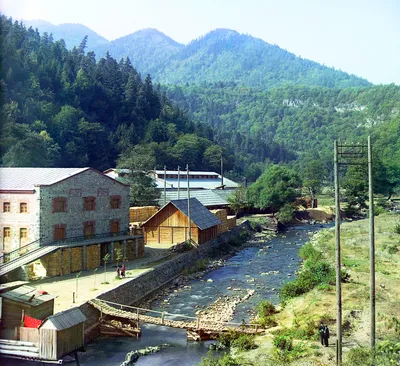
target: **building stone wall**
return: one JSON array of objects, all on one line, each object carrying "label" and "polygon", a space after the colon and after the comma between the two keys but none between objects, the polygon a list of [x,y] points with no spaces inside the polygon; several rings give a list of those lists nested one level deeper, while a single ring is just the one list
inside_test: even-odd
[{"label": "building stone wall", "polygon": [[[38,192],[23,194],[1,193],[0,196],[0,252],[9,252],[34,241],[39,239],[39,196]],[[20,238],[20,228],[27,228],[27,238]],[[11,211],[9,212],[3,212],[3,205],[5,202],[9,202]],[[11,238],[4,238],[4,228],[10,228],[11,234]],[[27,203],[27,212],[20,213],[20,203]]]},{"label": "building stone wall", "polygon": [[[54,241],[54,228],[58,225],[65,225],[66,238],[77,237],[82,237],[84,234],[84,222],[93,222],[95,229],[95,234],[101,234],[110,233],[110,225],[113,220],[119,221],[119,227],[121,231],[129,228],[129,186],[125,186],[114,180],[108,177],[104,176],[93,170],[88,170],[81,173],[49,186],[40,186],[40,210],[41,214],[40,223],[40,230],[44,243]],[[53,212],[53,198],[64,197],[67,205],[66,212]],[[84,197],[95,197],[95,209],[92,211],[84,211]],[[120,208],[111,209],[110,200],[112,196],[121,196],[121,201]]]}]

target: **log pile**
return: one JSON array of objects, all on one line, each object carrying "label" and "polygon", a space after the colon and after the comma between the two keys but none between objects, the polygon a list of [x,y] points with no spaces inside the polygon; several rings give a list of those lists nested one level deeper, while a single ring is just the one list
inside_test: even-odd
[{"label": "log pile", "polygon": [[232,215],[234,216],[228,216],[227,219],[228,230],[230,230],[236,227],[237,226],[236,217],[236,216]]},{"label": "log pile", "polygon": [[71,248],[65,248],[60,250],[62,250],[62,275],[67,275],[71,273]]},{"label": "log pile", "polygon": [[131,207],[130,210],[130,222],[144,222],[158,211],[158,207],[156,206],[145,206],[141,207]]},{"label": "log pile", "polygon": [[87,246],[86,251],[86,269],[88,270],[92,270],[100,266],[100,246],[96,244],[97,245],[93,245]]},{"label": "log pile", "polygon": [[217,226],[218,234],[218,235],[223,233],[229,230],[228,227],[227,211],[224,209],[218,209],[216,210],[211,210],[211,211],[221,222],[221,224]]},{"label": "log pile", "polygon": [[82,270],[82,247],[75,247],[71,248],[72,253],[71,254],[71,272],[78,272]]}]

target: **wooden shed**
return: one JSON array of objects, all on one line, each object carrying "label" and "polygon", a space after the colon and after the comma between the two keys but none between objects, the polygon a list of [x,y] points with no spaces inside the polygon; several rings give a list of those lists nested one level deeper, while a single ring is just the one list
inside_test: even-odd
[{"label": "wooden shed", "polygon": [[[142,225],[146,244],[159,244],[157,243],[170,244],[180,243],[189,239],[188,208],[188,199],[182,199],[180,200],[173,200],[165,205]],[[195,198],[190,199],[191,236],[193,241],[199,244],[204,243],[217,237],[218,233],[217,227],[222,222]]]},{"label": "wooden shed", "polygon": [[23,315],[26,315],[36,319],[43,320],[50,316],[54,313],[54,300],[55,296],[45,293],[38,292],[36,288],[25,285],[1,294],[2,300],[1,326],[8,329],[18,327],[21,325]]}]

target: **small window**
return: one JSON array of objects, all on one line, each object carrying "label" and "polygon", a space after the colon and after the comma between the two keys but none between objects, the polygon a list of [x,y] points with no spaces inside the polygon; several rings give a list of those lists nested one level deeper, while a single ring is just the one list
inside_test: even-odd
[{"label": "small window", "polygon": [[21,228],[20,231],[20,237],[21,239],[26,238],[27,238],[27,232],[28,232],[26,228]]},{"label": "small window", "polygon": [[11,206],[10,202],[4,202],[3,205],[3,212],[11,212]]},{"label": "small window", "polygon": [[84,201],[83,210],[86,211],[91,211],[95,210],[95,197],[84,197]]},{"label": "small window", "polygon": [[27,211],[27,203],[23,202],[21,203],[20,204],[20,213],[27,213],[28,209]]},{"label": "small window", "polygon": [[11,228],[9,227],[5,227],[3,230],[3,237],[6,238],[11,238]]},{"label": "small window", "polygon": [[90,239],[94,237],[95,233],[95,227],[94,222],[89,222],[84,224],[84,239]]},{"label": "small window", "polygon": [[64,197],[55,197],[57,198],[53,198],[53,212],[66,212],[67,210],[67,205],[66,198]]},{"label": "small window", "polygon": [[110,205],[111,209],[119,209],[121,204],[121,200],[120,196],[112,196],[110,199]]}]

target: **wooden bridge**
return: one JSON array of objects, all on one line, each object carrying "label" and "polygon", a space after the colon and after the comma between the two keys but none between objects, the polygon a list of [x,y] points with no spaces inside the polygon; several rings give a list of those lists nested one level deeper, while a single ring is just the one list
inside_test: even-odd
[{"label": "wooden bridge", "polygon": [[[162,312],[120,304],[98,299],[93,299],[88,302],[100,311],[100,323],[103,334],[116,335],[126,334],[139,336],[140,332],[139,323],[145,323],[181,329],[185,329],[189,340],[203,340],[217,338],[219,334],[234,329],[239,332],[245,334],[260,334],[265,331],[259,328],[259,324],[251,324],[228,322],[218,322],[205,319],[205,317],[193,317],[185,315]],[[128,326],[124,326],[114,321],[128,320]],[[108,332],[103,327],[114,328]],[[155,314],[155,316],[147,315],[150,313]],[[178,318],[183,320],[176,320]]]}]

